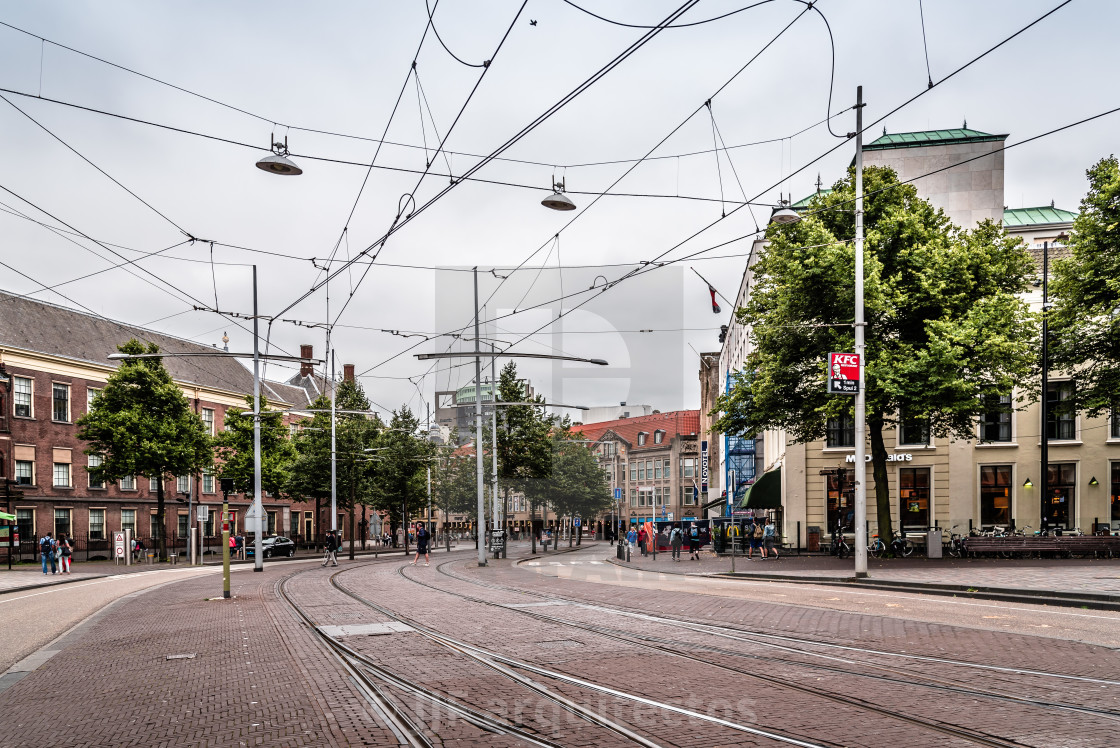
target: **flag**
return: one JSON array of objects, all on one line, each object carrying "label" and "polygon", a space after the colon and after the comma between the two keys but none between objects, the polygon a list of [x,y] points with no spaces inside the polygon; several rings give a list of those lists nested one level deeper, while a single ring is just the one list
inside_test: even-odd
[{"label": "flag", "polygon": [[718,314],[722,311],[716,300],[716,294],[717,292],[715,288],[709,284],[708,287],[711,296],[712,312]]}]

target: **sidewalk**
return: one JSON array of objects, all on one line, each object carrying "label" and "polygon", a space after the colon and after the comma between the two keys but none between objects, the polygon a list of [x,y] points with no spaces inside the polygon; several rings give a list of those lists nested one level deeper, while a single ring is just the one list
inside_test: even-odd
[{"label": "sidewalk", "polygon": [[[752,561],[737,555],[734,576],[847,586],[854,585],[884,587],[922,592],[1052,604],[1120,609],[1120,559],[992,559],[943,558],[868,559],[868,579],[854,579],[854,559],[840,559],[830,556],[799,556],[783,553],[779,558],[762,560],[756,553]],[[732,559],[729,555],[717,556],[705,548],[699,561],[689,560],[685,549],[679,563],[672,561],[670,553],[658,552],[656,562],[652,556],[632,555],[630,562],[618,561],[612,553],[609,560],[618,565],[665,573],[731,576]]]}]

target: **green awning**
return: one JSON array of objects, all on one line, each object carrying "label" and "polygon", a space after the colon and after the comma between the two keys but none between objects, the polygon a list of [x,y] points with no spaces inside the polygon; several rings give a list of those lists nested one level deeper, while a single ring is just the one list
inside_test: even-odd
[{"label": "green awning", "polygon": [[741,509],[782,509],[782,492],[781,469],[779,468],[764,473],[751,485],[736,508]]},{"label": "green awning", "polygon": [[17,519],[16,515],[15,515],[0,511],[0,520],[5,520],[11,522],[15,522]]}]

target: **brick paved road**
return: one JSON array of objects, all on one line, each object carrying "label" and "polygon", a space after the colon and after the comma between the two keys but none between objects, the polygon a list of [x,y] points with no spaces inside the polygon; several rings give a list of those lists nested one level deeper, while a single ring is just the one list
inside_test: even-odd
[{"label": "brick paved road", "polygon": [[[432,567],[403,567],[399,558],[343,564],[340,583],[410,621],[517,660],[619,690],[618,697],[521,669],[515,670],[666,746],[781,745],[777,740],[674,713],[625,695],[671,704],[748,727],[833,745],[970,746],[975,740],[930,731],[931,722],[980,729],[1029,746],[1112,746],[1120,713],[1120,657],[1116,649],[1075,641],[1093,631],[1077,611],[1005,606],[1052,627],[1037,637],[1027,625],[975,624],[948,600],[891,593],[870,605],[826,600],[846,596],[835,588],[670,575],[621,569],[601,562],[605,547],[541,556],[531,568],[507,559],[478,569],[470,551],[438,557]],[[122,601],[83,630],[58,643],[59,654],[0,694],[0,746],[208,745],[398,745],[396,738],[332,655],[278,595],[277,585],[291,574],[285,589],[320,626],[381,626],[345,641],[393,672],[520,723],[561,745],[613,745],[630,742],[557,707],[554,702],[413,631],[385,630],[392,617],[356,602],[329,585],[332,570],[304,562],[267,565],[263,574],[235,573],[233,601],[214,600],[214,578],[185,579]],[[509,736],[494,736],[424,701],[387,686],[384,693],[408,715],[437,732],[436,745],[494,748],[522,743]],[[1120,632],[1120,614],[1092,614],[1101,626]],[[835,694],[882,709],[834,701]]]}]

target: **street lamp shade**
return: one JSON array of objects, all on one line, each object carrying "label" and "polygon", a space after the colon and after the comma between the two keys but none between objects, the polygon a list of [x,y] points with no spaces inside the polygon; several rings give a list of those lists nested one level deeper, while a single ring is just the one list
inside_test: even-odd
[{"label": "street lamp shade", "polygon": [[795,223],[801,220],[801,216],[789,206],[787,202],[781,201],[779,207],[771,216],[771,222],[783,225]]},{"label": "street lamp shade", "polygon": [[289,154],[286,136],[283,142],[273,142],[270,147],[273,154],[262,158],[256,162],[257,168],[274,174],[291,176],[303,174],[303,170],[288,158]]},{"label": "street lamp shade", "polygon": [[576,205],[564,194],[565,186],[564,181],[554,182],[553,189],[553,194],[540,201],[543,206],[554,210],[563,211],[570,211],[576,209]]}]

